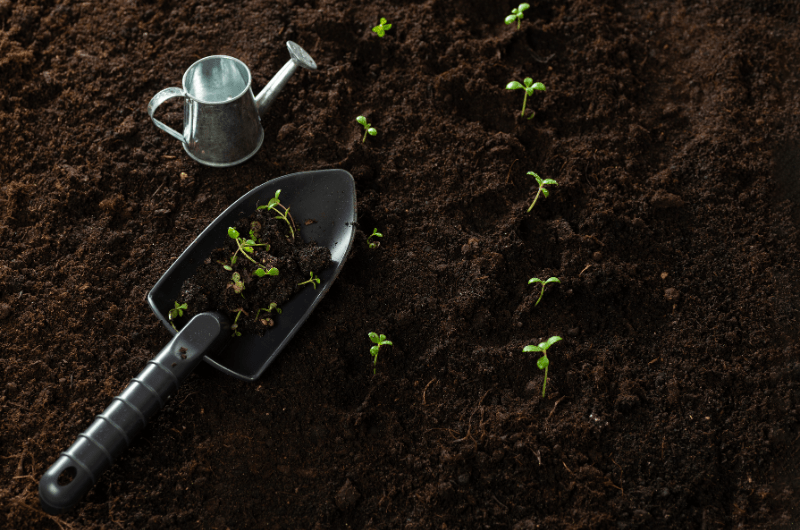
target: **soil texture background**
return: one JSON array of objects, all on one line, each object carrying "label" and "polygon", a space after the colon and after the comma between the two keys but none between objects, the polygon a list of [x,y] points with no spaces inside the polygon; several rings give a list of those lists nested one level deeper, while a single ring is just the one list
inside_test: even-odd
[{"label": "soil texture background", "polygon": [[[532,1],[519,30],[502,22],[516,4],[484,1],[184,0],[0,0],[0,527],[22,529],[204,528],[635,529],[792,528],[800,518],[800,375],[797,181],[800,177],[800,7],[791,0]],[[206,225],[247,190],[286,173],[325,168],[345,168],[356,180],[360,229],[342,273],[288,348],[256,383],[242,382],[202,365],[76,508],[50,517],[39,508],[38,479],[171,337],[146,305],[147,291]],[[256,92],[287,62],[286,40],[297,41],[317,61],[318,72],[298,71],[263,118],[266,143],[248,163],[224,169],[201,166],[149,121],[145,105],[158,90],[180,84],[184,70],[205,55],[236,56],[251,68]],[[521,351],[554,335],[565,338],[552,347],[546,397],[536,355]],[[524,94],[504,87],[529,76],[548,88],[527,98],[532,120],[519,116]],[[374,376],[367,332],[384,333],[394,346],[382,348]],[[181,129],[183,104],[175,99],[158,110],[160,120]],[[527,213],[537,189],[529,170],[559,183]],[[363,142],[356,116],[364,115],[379,133]],[[539,289],[527,281],[555,276],[538,307]],[[384,236],[378,249],[369,249],[365,238],[376,227]],[[393,26],[382,39],[370,30],[382,17]]]}]

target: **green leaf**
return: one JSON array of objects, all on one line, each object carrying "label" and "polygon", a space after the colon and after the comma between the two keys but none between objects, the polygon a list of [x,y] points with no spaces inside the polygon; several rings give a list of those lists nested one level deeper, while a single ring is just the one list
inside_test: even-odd
[{"label": "green leaf", "polygon": [[537,283],[543,283],[542,280],[541,280],[537,278],[531,278],[530,280],[529,278],[528,284]]},{"label": "green leaf", "polygon": [[525,11],[525,10],[529,9],[530,5],[526,3],[521,3],[518,8],[519,12]]},{"label": "green leaf", "polygon": [[279,199],[279,196],[281,192],[281,189],[278,189],[275,194],[274,199],[277,200]]},{"label": "green leaf", "polygon": [[370,352],[373,357],[377,357],[379,351],[379,347],[376,345],[377,346],[373,346],[370,348]]},{"label": "green leaf", "polygon": [[273,208],[280,203],[279,199],[275,198],[271,198],[267,205],[267,209],[271,209]]},{"label": "green leaf", "polygon": [[241,279],[241,277],[239,273],[238,272],[234,272],[232,276],[232,280],[235,282],[239,282]]},{"label": "green leaf", "polygon": [[563,340],[560,336],[554,336],[549,338],[545,344],[546,344],[546,348],[548,348],[557,342]]},{"label": "green leaf", "polygon": [[384,19],[384,21],[382,23],[385,30],[390,30],[392,26],[392,24],[386,24]]},{"label": "green leaf", "polygon": [[542,181],[543,186],[544,185],[558,185],[558,183],[553,179],[546,179]]},{"label": "green leaf", "polygon": [[[516,20],[516,16],[513,14],[512,14],[505,17],[505,24],[508,25],[513,24]],[[513,13],[513,9],[512,12]]]},{"label": "green leaf", "polygon": [[538,177],[538,175],[534,172],[533,171],[529,171],[528,173],[527,171],[527,175],[532,175],[530,176]]},{"label": "green leaf", "polygon": [[371,126],[367,131],[369,135],[374,136],[378,135],[377,134],[377,130],[375,128],[371,128]]},{"label": "green leaf", "polygon": [[534,90],[542,91],[546,91],[545,85],[544,84],[540,82],[535,82],[537,83],[533,84],[531,88]]},{"label": "green leaf", "polygon": [[534,176],[537,182],[540,187],[544,185],[544,181],[539,176],[534,173]]},{"label": "green leaf", "polygon": [[542,187],[541,189],[542,193],[543,194],[545,198],[549,197],[549,192],[546,188]]},{"label": "green leaf", "polygon": [[369,332],[368,335],[370,339],[373,343],[378,344],[379,340],[377,333],[373,332]]},{"label": "green leaf", "polygon": [[380,23],[381,25],[385,25],[387,23],[387,19],[386,19],[382,17],[380,19]]},{"label": "green leaf", "polygon": [[528,77],[526,78],[524,78],[524,83],[525,87],[532,87],[530,86],[534,83],[533,82],[532,78]]},{"label": "green leaf", "polygon": [[543,370],[549,366],[549,360],[545,355],[537,360],[537,365],[539,369]]},{"label": "green leaf", "polygon": [[252,274],[258,277],[262,277],[266,275],[267,274],[265,270],[262,268],[257,268]]},{"label": "green leaf", "polygon": [[231,258],[231,263],[232,265],[237,263],[237,259],[238,259],[236,255],[233,255]]},{"label": "green leaf", "polygon": [[386,336],[384,334],[380,334],[379,337],[379,344],[381,344],[385,342]]},{"label": "green leaf", "polygon": [[367,127],[367,121],[365,117],[363,116],[358,116],[356,119],[357,122],[363,126]]},{"label": "green leaf", "polygon": [[279,271],[277,268],[273,267],[265,273],[270,276],[275,276],[279,275]]},{"label": "green leaf", "polygon": [[521,84],[517,81],[512,81],[507,84],[506,87],[507,90],[524,89],[523,85]]},{"label": "green leaf", "polygon": [[390,341],[386,340],[382,342],[382,345],[392,345],[394,344]]},{"label": "green leaf", "polygon": [[228,231],[228,236],[233,239],[236,239],[240,237],[240,233],[234,228],[229,226]]},{"label": "green leaf", "polygon": [[549,277],[544,283],[545,285],[551,283],[561,283],[559,279],[555,277]]},{"label": "green leaf", "polygon": [[523,352],[539,352],[543,349],[539,346],[532,345],[528,345],[523,348]]}]

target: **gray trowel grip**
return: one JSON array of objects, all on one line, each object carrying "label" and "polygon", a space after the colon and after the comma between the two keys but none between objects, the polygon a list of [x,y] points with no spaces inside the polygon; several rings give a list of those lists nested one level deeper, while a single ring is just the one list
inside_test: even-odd
[{"label": "gray trowel grip", "polygon": [[210,353],[221,347],[229,333],[229,322],[222,314],[208,312],[195,316],[129,384],[77,439],[75,443],[61,455],[42,477],[39,484],[40,501],[45,512],[55,515],[67,510],[81,499],[143,429],[150,418],[163,407],[169,397],[175,395],[180,385],[201,361],[206,353]]}]

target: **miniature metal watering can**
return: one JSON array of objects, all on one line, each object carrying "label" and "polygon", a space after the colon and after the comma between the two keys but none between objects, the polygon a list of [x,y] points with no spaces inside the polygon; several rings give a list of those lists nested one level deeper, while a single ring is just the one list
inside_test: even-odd
[{"label": "miniature metal watering can", "polygon": [[[264,141],[264,132],[260,118],[274,101],[278,94],[298,67],[316,71],[317,65],[307,52],[294,42],[288,40],[287,45],[291,58],[259,94],[254,97],[251,87],[251,75],[247,66],[239,60],[228,56],[216,55],[200,59],[188,68],[182,79],[183,88],[166,88],[155,95],[148,104],[147,111],[154,124],[181,142],[188,155],[201,164],[216,167],[228,167],[244,162],[258,151]],[[184,112],[183,135],[152,116],[161,103],[175,97],[184,97]]]}]

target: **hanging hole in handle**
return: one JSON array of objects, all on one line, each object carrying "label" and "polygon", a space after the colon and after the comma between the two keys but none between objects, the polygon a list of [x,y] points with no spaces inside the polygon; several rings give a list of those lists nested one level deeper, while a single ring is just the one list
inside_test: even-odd
[{"label": "hanging hole in handle", "polygon": [[62,471],[59,475],[57,480],[58,486],[65,486],[71,483],[75,479],[77,475],[77,469],[73,466],[69,466]]}]

